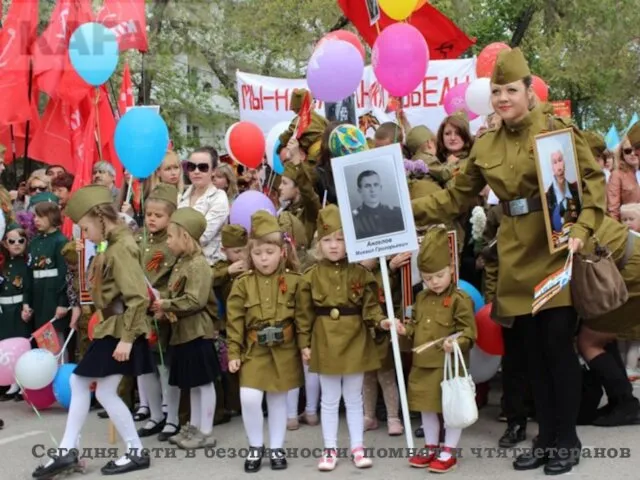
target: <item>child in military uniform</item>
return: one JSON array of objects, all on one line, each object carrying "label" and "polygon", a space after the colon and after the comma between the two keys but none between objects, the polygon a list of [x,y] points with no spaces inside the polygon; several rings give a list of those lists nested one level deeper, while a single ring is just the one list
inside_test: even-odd
[{"label": "child in military uniform", "polygon": [[256,472],[260,470],[264,454],[262,402],[266,392],[272,469],[278,470],[287,468],[284,445],[287,423],[287,394],[289,390],[300,387],[304,383],[301,356],[308,357],[311,325],[311,297],[309,286],[297,272],[298,260],[289,238],[284,235],[275,217],[263,210],[252,215],[250,240],[247,247],[250,270],[235,281],[227,301],[227,329],[229,345],[229,372],[240,372],[240,390],[243,422],[250,446],[250,451],[244,466],[245,472]]},{"label": "child in military uniform", "polygon": [[388,329],[391,323],[384,315],[379,302],[377,283],[372,273],[360,264],[350,264],[346,257],[346,250],[339,210],[336,205],[330,205],[320,211],[318,218],[318,256],[321,260],[305,272],[305,277],[311,285],[314,310],[315,314],[311,338],[310,371],[319,374],[321,389],[321,420],[325,451],[318,465],[319,471],[332,471],[337,463],[337,453],[338,413],[340,398],[344,398],[350,438],[352,459],[357,468],[366,468],[372,466],[372,461],[364,455],[363,399],[362,395],[364,372],[377,370],[381,366],[369,328],[374,327]]},{"label": "child in military uniform", "polygon": [[[175,186],[163,183],[157,185],[148,196],[144,206],[146,235],[141,235],[137,238],[141,254],[143,270],[151,287],[156,290],[161,297],[167,297],[169,278],[176,259],[167,246],[167,229],[171,216],[177,208],[178,191]],[[165,441],[178,433],[179,427],[178,413],[172,410],[172,416],[165,419],[162,409],[164,392],[164,401],[168,404],[166,397],[169,393],[167,371],[165,365],[168,360],[165,354],[169,343],[170,329],[169,322],[163,319],[155,319],[151,321],[158,339],[152,347],[159,374],[153,373],[138,377],[137,381],[141,407],[145,405],[150,415],[147,423],[137,431],[142,438],[157,434],[160,441]],[[179,403],[179,392],[171,391],[178,396],[172,400],[173,405]]]},{"label": "child in military uniform", "polygon": [[[23,311],[23,305],[32,288],[32,280],[31,273],[27,265],[25,252],[27,245],[27,235],[24,229],[15,222],[7,226],[5,236],[2,245],[2,274],[0,278],[0,340],[18,337],[29,338],[33,331],[33,324],[28,314]],[[6,401],[14,399],[18,401],[22,399],[17,384],[12,384],[7,392],[0,396],[0,401]]]},{"label": "child in military uniform", "polygon": [[421,244],[418,261],[421,275],[428,288],[417,295],[412,311],[412,319],[407,323],[405,334],[413,339],[414,347],[459,333],[457,340],[446,339],[442,346],[437,345],[421,353],[414,353],[408,385],[408,398],[410,411],[421,411],[426,446],[422,453],[410,458],[410,465],[419,468],[429,468],[431,472],[441,473],[448,472],[456,467],[457,459],[451,452],[458,446],[462,430],[448,427],[445,432],[444,448],[438,453],[438,445],[440,433],[440,425],[438,414],[442,412],[442,402],[440,385],[444,378],[444,352],[449,353],[453,351],[453,341],[457,341],[466,357],[476,338],[476,330],[472,299],[452,282],[453,272],[447,229],[437,225],[428,230]]},{"label": "child in military uniform", "polygon": [[[58,334],[61,345],[65,340],[65,333],[69,326],[69,320],[62,320],[67,317],[69,304],[66,292],[67,285],[66,280],[67,266],[61,252],[68,241],[59,230],[62,222],[57,197],[49,192],[42,192],[37,194],[30,199],[30,207],[34,207],[35,213],[34,223],[38,233],[31,241],[29,245],[29,264],[32,270],[33,278],[33,292],[38,294],[31,295],[24,306],[25,312],[29,311],[33,312],[33,324],[34,330],[38,329],[55,317],[57,319],[54,325]],[[68,355],[65,351],[64,360],[68,362]]]},{"label": "child in military uniform", "polygon": [[193,208],[187,207],[176,210],[172,215],[167,234],[167,247],[177,258],[169,280],[168,298],[154,300],[152,309],[158,318],[164,316],[171,322],[169,390],[173,392],[169,395],[168,416],[177,417],[179,405],[173,402],[180,397],[175,393],[177,389],[190,390],[191,414],[190,423],[177,435],[171,438],[170,442],[183,449],[196,449],[216,446],[217,442],[213,436],[213,423],[216,404],[216,393],[214,382],[221,372],[213,341],[217,307],[212,285],[211,270],[198,242],[207,227],[206,218]]},{"label": "child in military uniform", "polygon": [[38,467],[33,474],[33,478],[49,478],[78,467],[79,436],[90,407],[92,382],[97,381],[96,398],[105,409],[127,447],[125,455],[115,461],[109,461],[101,470],[104,475],[118,474],[148,468],[150,464],[150,456],[144,451],[129,409],[116,393],[123,375],[134,376],[152,373],[154,366],[147,340],[149,329],[146,313],[149,303],[149,298],[142,270],[140,266],[139,250],[131,233],[120,221],[112,202],[112,192],[104,186],[92,185],[80,189],[73,194],[66,207],[66,214],[80,226],[87,239],[99,246],[90,270],[91,295],[95,305],[99,311],[100,319],[93,332],[93,341],[71,377],[71,388],[72,396],[64,436],[59,446],[60,451],[46,465]]}]

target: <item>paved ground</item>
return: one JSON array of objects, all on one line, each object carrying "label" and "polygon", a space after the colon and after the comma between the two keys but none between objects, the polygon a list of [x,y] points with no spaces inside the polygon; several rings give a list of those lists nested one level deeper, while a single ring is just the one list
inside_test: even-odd
[{"label": "paved ground", "polygon": [[[40,420],[26,403],[7,402],[0,405],[0,416],[5,422],[5,427],[0,433],[0,478],[4,480],[30,479],[32,470],[42,461],[32,455],[33,445],[53,446],[47,429],[59,440],[64,430],[66,412],[58,408],[53,408],[42,413]],[[546,478],[541,470],[530,472],[515,472],[511,467],[511,458],[488,458],[483,452],[483,459],[473,454],[470,449],[492,449],[506,425],[495,420],[498,411],[496,395],[492,395],[492,404],[480,411],[480,421],[463,433],[461,444],[463,458],[457,470],[449,474],[446,478],[507,479],[522,480]],[[630,449],[630,458],[583,458],[578,468],[568,475],[582,479],[638,479],[640,463],[640,427],[605,429],[593,427],[580,427],[580,435],[585,448],[605,447]],[[265,480],[299,477],[303,475],[310,479],[331,476],[340,478],[344,476],[388,480],[400,479],[405,480],[419,479],[431,474],[421,470],[410,468],[404,459],[376,458],[371,470],[357,470],[346,458],[340,461],[333,473],[318,473],[314,458],[290,459],[288,471],[272,472],[266,460],[259,476]],[[248,475],[243,472],[243,458],[206,458],[201,449],[193,459],[185,458],[185,452],[178,450],[175,458],[153,458],[151,469],[121,477],[141,480],[167,478],[174,480],[197,478],[233,479]],[[83,432],[82,446],[95,448],[122,447],[120,441],[115,445],[108,444],[108,423],[92,412]],[[247,445],[240,417],[230,423],[216,428],[219,447],[240,449]],[[312,449],[321,446],[321,428],[304,426],[299,431],[288,432],[287,447]],[[365,439],[369,447],[382,448],[400,448],[406,446],[404,437],[387,437],[385,429],[366,433]],[[99,469],[107,460],[98,458],[89,461],[85,479],[103,478]],[[341,421],[340,440],[346,447],[348,439],[346,425]],[[154,438],[144,444],[149,448],[164,446]],[[535,434],[536,424],[531,424],[529,438]],[[640,384],[635,393],[640,397]],[[417,446],[420,439],[415,439]]]}]

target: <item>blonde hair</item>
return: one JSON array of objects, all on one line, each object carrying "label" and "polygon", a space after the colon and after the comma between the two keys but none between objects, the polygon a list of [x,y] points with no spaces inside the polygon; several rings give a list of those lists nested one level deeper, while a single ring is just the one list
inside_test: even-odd
[{"label": "blonde hair", "polygon": [[160,176],[160,171],[167,166],[175,164],[180,168],[180,174],[178,183],[177,187],[179,196],[183,193],[184,189],[184,176],[182,170],[181,162],[180,158],[177,153],[169,149],[166,153],[161,165],[156,170],[151,177],[149,184],[149,192],[153,191],[153,190],[158,184],[162,183]]},{"label": "blonde hair", "polygon": [[640,219],[640,203],[627,203],[629,204],[624,204],[620,206],[620,213],[621,217],[624,216],[632,216]]},{"label": "blonde hair", "polygon": [[45,170],[41,169],[33,172],[29,177],[26,184],[27,190],[30,190],[31,184],[34,180],[38,180],[45,184],[47,191],[50,191],[51,187],[50,177],[46,175]]},{"label": "blonde hair", "polygon": [[217,172],[221,173],[226,178],[228,186],[226,190],[227,196],[230,200],[235,198],[238,194],[237,178],[235,173],[229,165],[225,163],[220,163],[214,171],[213,176]]},{"label": "blonde hair", "polygon": [[[114,225],[122,225],[123,223],[113,204],[103,204],[92,207],[86,215],[94,221],[98,221],[101,225],[102,239],[106,241],[107,235],[107,223],[111,223]],[[96,254],[90,266],[89,277],[93,293],[99,300],[97,303],[101,303],[102,295],[101,289],[104,271],[103,273],[105,258],[104,252]]]},{"label": "blonde hair", "polygon": [[[624,154],[623,152],[625,143],[631,143],[626,135],[616,148],[614,152],[614,166],[618,169],[624,171],[631,171],[632,167],[624,160]],[[614,169],[612,166],[612,170]]]},{"label": "blonde hair", "polygon": [[274,245],[279,247],[285,251],[285,258],[281,262],[281,264],[284,260],[284,266],[293,271],[298,272],[300,268],[300,263],[295,249],[289,241],[285,240],[282,233],[278,232],[274,232],[257,239],[250,239],[246,248],[247,250],[247,260],[249,269],[256,269],[255,265],[251,256],[251,250],[256,247],[264,245]]},{"label": "blonde hair", "polygon": [[178,247],[183,251],[182,255],[192,256],[199,253],[202,253],[202,249],[200,245],[198,240],[194,239],[184,227],[173,222],[172,221],[169,225],[168,229],[172,229],[178,239],[177,243]]},{"label": "blonde hair", "polygon": [[[317,261],[321,261],[325,259],[324,255],[321,248],[321,242],[322,238],[318,237],[315,241],[315,243],[309,251],[310,255]],[[335,235],[339,233],[340,234],[344,235],[343,229],[339,229],[331,234],[325,236]]]}]

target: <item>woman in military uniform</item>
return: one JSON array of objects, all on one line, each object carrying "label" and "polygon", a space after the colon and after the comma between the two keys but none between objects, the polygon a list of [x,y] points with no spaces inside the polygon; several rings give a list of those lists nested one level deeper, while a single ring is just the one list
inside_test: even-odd
[{"label": "woman in military uniform", "polygon": [[103,186],[91,185],[80,189],[73,194],[66,207],[66,214],[81,227],[87,238],[99,246],[91,267],[90,278],[92,298],[100,314],[100,321],[94,329],[93,341],[71,377],[72,397],[64,436],[59,446],[61,454],[52,456],[47,465],[38,467],[33,474],[33,478],[50,478],[60,473],[74,469],[78,467],[79,436],[90,407],[92,382],[97,381],[96,397],[108,413],[111,420],[128,448],[126,454],[118,460],[108,462],[101,470],[103,474],[119,474],[150,467],[150,456],[145,453],[130,412],[116,392],[123,375],[134,376],[151,373],[154,367],[146,336],[150,333],[146,312],[150,302],[140,261],[139,250],[129,229],[120,223],[118,215],[113,206],[111,190]]},{"label": "woman in military uniform", "polygon": [[264,453],[262,404],[265,394],[267,403],[272,470],[280,470],[288,467],[283,448],[287,425],[287,392],[303,385],[303,373],[301,355],[308,357],[312,311],[309,286],[297,272],[298,264],[294,250],[283,234],[276,218],[267,212],[259,211],[252,216],[250,240],[248,246],[250,270],[235,281],[227,301],[227,330],[229,346],[229,372],[240,372],[240,391],[243,421],[250,448],[244,467],[246,472],[256,472],[260,470]]},{"label": "woman in military uniform", "polygon": [[190,425],[169,441],[184,449],[197,449],[215,446],[217,442],[213,435],[213,423],[217,397],[214,383],[221,372],[213,341],[217,307],[212,285],[211,271],[198,241],[208,226],[204,215],[189,206],[176,210],[171,216],[171,222],[167,231],[167,247],[177,259],[168,282],[168,297],[156,299],[151,308],[158,318],[166,317],[171,324],[170,352],[171,362],[168,384],[171,391],[169,408],[172,419],[177,416],[179,404],[174,403],[179,397],[177,389],[190,390],[191,416]]},{"label": "woman in military uniform", "polygon": [[[534,469],[544,465],[547,473],[558,474],[570,471],[579,460],[579,440],[575,429],[580,398],[580,367],[573,344],[577,323],[577,316],[572,304],[570,291],[567,287],[551,299],[534,318],[531,314],[534,286],[565,265],[567,252],[549,253],[533,144],[535,136],[545,131],[573,127],[579,168],[583,187],[582,211],[571,232],[568,247],[574,251],[579,251],[588,238],[600,225],[604,216],[604,176],[581,134],[568,119],[547,115],[545,106],[535,106],[531,72],[521,51],[517,48],[499,54],[492,78],[492,105],[502,120],[502,126],[487,131],[476,139],[464,170],[447,190],[411,202],[417,225],[446,221],[468,210],[479,193],[488,184],[500,200],[504,213],[498,235],[498,255],[502,264],[510,267],[499,269],[494,317],[514,317],[516,322],[524,323],[529,366],[539,428],[537,449],[519,456],[514,463],[514,469],[521,470]],[[559,447],[557,455],[546,448]]]}]

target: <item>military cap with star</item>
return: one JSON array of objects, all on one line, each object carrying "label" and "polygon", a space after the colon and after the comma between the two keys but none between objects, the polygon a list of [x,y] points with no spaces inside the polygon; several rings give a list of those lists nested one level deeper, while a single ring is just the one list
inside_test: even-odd
[{"label": "military cap with star", "polygon": [[160,183],[154,188],[147,198],[147,200],[159,200],[164,201],[176,207],[177,207],[178,191],[176,187],[172,185],[164,183]]},{"label": "military cap with star", "polygon": [[412,156],[416,154],[422,145],[430,141],[435,140],[435,136],[433,132],[426,126],[421,125],[415,127],[410,130],[407,136],[405,143],[406,146]]},{"label": "military cap with star", "polygon": [[421,272],[431,274],[436,273],[451,265],[451,254],[447,229],[442,227],[437,226],[431,228],[426,232],[421,244],[418,259],[418,266]]},{"label": "military cap with star", "polygon": [[198,211],[190,207],[184,207],[176,210],[172,215],[170,221],[175,224],[180,226],[186,230],[192,238],[198,241],[206,229],[207,223],[205,217]]},{"label": "military cap with star", "polygon": [[240,225],[234,224],[227,224],[229,225],[224,225],[221,231],[221,243],[224,248],[241,248],[246,246],[248,242],[248,233],[244,227]]},{"label": "military cap with star", "polygon": [[66,206],[64,212],[74,223],[78,223],[80,219],[86,215],[90,210],[97,206],[105,204],[113,204],[113,197],[110,189],[101,185],[90,185],[81,188],[73,193]]},{"label": "military cap with star", "polygon": [[523,79],[532,75],[528,64],[520,48],[515,48],[511,50],[502,50],[498,55],[491,79],[492,83],[500,85],[506,85]]},{"label": "military cap with star", "polygon": [[318,239],[328,236],[341,229],[342,229],[341,219],[339,209],[336,205],[331,204],[319,211],[317,222]]},{"label": "military cap with star", "polygon": [[252,215],[251,220],[251,238],[256,239],[262,238],[273,233],[283,233],[277,219],[273,214],[265,210],[259,210]]},{"label": "military cap with star", "polygon": [[5,235],[14,230],[23,229],[25,228],[21,225],[15,222],[12,222],[7,226],[5,231]]},{"label": "military cap with star", "polygon": [[632,146],[635,147],[640,146],[640,122],[636,122],[629,130],[627,134],[627,136]]},{"label": "military cap with star", "polygon": [[57,196],[50,192],[40,192],[30,198],[29,202],[29,206],[32,207],[40,203],[53,203],[57,205],[59,204],[59,200]]}]

